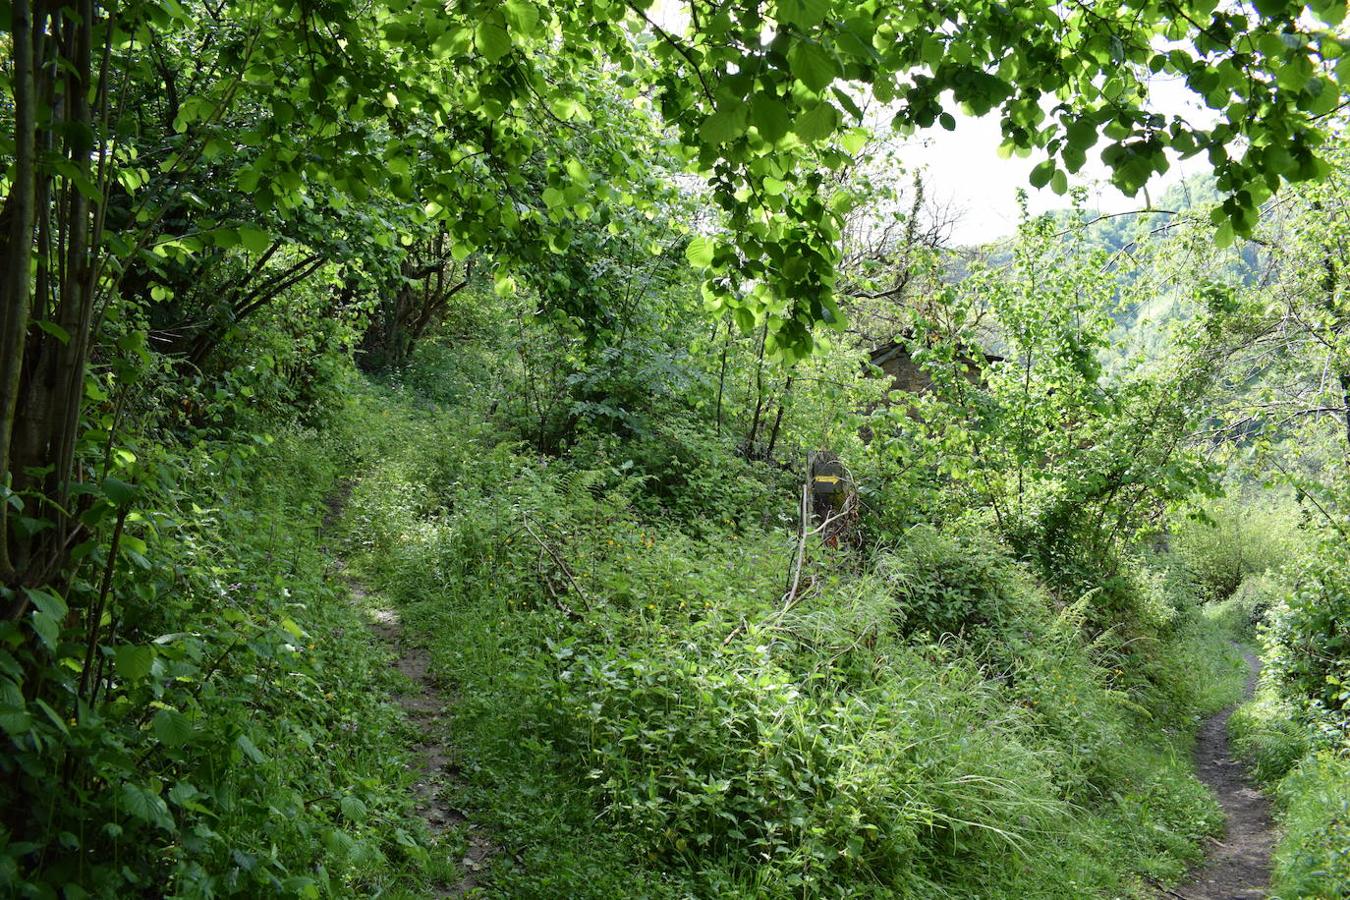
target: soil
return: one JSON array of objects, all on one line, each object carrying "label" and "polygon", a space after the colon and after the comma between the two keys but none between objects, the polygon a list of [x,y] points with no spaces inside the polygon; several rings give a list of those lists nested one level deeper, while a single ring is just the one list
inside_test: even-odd
[{"label": "soil", "polygon": [[[363,584],[349,573],[340,559],[334,562],[346,584],[353,604],[368,615],[371,630],[391,652],[392,664],[409,682],[410,688],[394,697],[413,729],[423,739],[415,746],[417,778],[413,785],[416,812],[437,839],[451,829],[464,833],[466,851],[460,862],[462,875],[457,883],[437,885],[436,897],[460,897],[478,888],[496,848],[489,838],[480,832],[461,809],[454,807],[446,798],[446,788],[457,774],[451,747],[445,737],[447,730],[442,720],[451,700],[439,689],[431,672],[430,654],[425,648],[404,640],[404,630],[398,611],[378,606]],[[338,519],[352,490],[349,483],[339,487],[328,500],[328,511],[324,521],[325,529]]]},{"label": "soil", "polygon": [[[1276,840],[1269,801],[1253,784],[1243,765],[1233,757],[1229,743],[1227,725],[1234,708],[1229,707],[1208,719],[1198,733],[1195,751],[1197,775],[1217,796],[1226,818],[1225,834],[1213,847],[1206,860],[1174,891],[1167,892],[1169,896],[1186,900],[1259,900],[1266,897],[1270,874],[1270,857]],[[1245,649],[1243,654],[1249,669],[1246,691],[1247,698],[1254,692],[1261,661]]]}]

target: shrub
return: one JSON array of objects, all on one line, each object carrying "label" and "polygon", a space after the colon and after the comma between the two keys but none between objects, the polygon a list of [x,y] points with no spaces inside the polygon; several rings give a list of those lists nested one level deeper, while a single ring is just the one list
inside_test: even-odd
[{"label": "shrub", "polygon": [[1350,760],[1344,755],[1325,752],[1308,758],[1280,782],[1278,800],[1284,811],[1283,821],[1286,833],[1274,856],[1274,893],[1281,897],[1314,900],[1340,900],[1350,895]]},{"label": "shrub", "polygon": [[1170,539],[1172,548],[1208,601],[1220,601],[1231,597],[1248,576],[1278,571],[1292,560],[1299,545],[1295,512],[1288,506],[1266,500],[1260,505],[1245,502],[1238,498],[1225,498],[1197,506],[1187,515],[1174,517]]},{"label": "shrub", "polygon": [[874,569],[895,598],[895,622],[901,634],[960,635],[972,630],[1003,626],[1022,611],[1026,595],[1023,575],[991,540],[975,537],[952,537],[926,525],[911,528],[897,547],[879,556]]},{"label": "shrub", "polygon": [[722,858],[743,874],[760,867],[757,877],[773,894],[828,891],[832,885],[863,882],[896,889],[955,860],[1013,855],[1068,814],[1040,757],[1016,738],[1023,727],[974,668],[950,657],[945,673],[912,652],[868,691],[842,694],[812,692],[781,668],[766,645],[723,652],[672,643],[664,647],[583,655],[563,651],[557,685],[558,745],[575,754],[614,823],[671,859]]},{"label": "shrub", "polygon": [[1294,587],[1269,613],[1268,661],[1274,675],[1291,694],[1314,707],[1343,716],[1350,701],[1350,551],[1341,541],[1325,543],[1321,552],[1300,571]]},{"label": "shrub", "polygon": [[1299,708],[1283,696],[1268,682],[1257,692],[1256,696],[1236,709],[1229,721],[1229,729],[1239,755],[1248,762],[1257,777],[1263,782],[1274,783],[1295,767],[1312,746],[1306,724],[1302,721]]}]

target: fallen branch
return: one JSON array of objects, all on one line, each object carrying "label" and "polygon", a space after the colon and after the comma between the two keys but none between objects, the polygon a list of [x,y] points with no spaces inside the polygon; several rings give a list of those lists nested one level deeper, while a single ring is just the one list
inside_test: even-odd
[{"label": "fallen branch", "polygon": [[[566,578],[571,587],[577,594],[585,605],[589,606],[589,600],[565,562],[553,548],[531,527],[527,516],[523,516],[523,523],[524,529],[540,546],[551,558]],[[580,618],[577,614],[555,596],[555,600],[563,611],[571,617]]]},{"label": "fallen branch", "polygon": [[1189,897],[1168,888],[1155,879],[1145,875],[1145,880],[1151,884],[1157,890],[1163,894],[1177,900],[1192,900]]}]

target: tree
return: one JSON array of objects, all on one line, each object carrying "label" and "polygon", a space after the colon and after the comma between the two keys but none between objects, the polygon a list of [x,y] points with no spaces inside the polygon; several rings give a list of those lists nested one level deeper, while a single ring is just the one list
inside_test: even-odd
[{"label": "tree", "polygon": [[[649,3],[475,3],[450,9],[433,2],[273,7],[252,2],[186,7],[73,0],[70,4],[12,4],[7,40],[13,49],[4,87],[15,152],[6,176],[0,387],[0,480],[9,490],[0,574],[8,585],[43,583],[59,572],[83,532],[70,501],[86,371],[101,315],[142,272],[208,252],[246,272],[307,212],[392,197],[410,226],[442,220],[452,259],[483,251],[497,266],[530,268],[568,251],[574,222],[606,221],[606,206],[644,203],[645,157],[654,141],[623,124],[648,95],[692,168],[706,176],[725,231],[695,238],[686,257],[706,272],[712,309],[730,310],[745,331],[763,329],[766,353],[793,360],[810,350],[814,324],[843,325],[835,294],[840,228],[850,195],[831,191],[828,173],[844,167],[865,142],[860,101],[865,92],[893,109],[896,129],[952,127],[944,96],[976,114],[999,111],[1007,150],[1042,152],[1031,182],[1063,190],[1098,142],[1120,188],[1132,193],[1168,164],[1167,152],[1209,155],[1225,200],[1216,217],[1220,241],[1251,231],[1255,209],[1284,182],[1320,175],[1318,120],[1341,104],[1342,42],[1293,3],[1221,10],[1208,0],[1062,6],[1046,2],[932,8],[911,2],[790,0],[722,7],[695,1],[681,7],[682,29],[654,20]],[[1219,114],[1214,126],[1199,126],[1146,109],[1148,72],[1177,74]],[[185,203],[184,183],[220,177],[252,202],[244,208]],[[300,278],[318,271],[326,253],[310,245],[285,258]],[[584,126],[597,136],[585,161],[554,136]],[[369,222],[374,246],[395,248],[402,225]],[[1342,5],[1318,2],[1310,10],[1330,25],[1345,15]],[[592,103],[596,84],[617,86],[619,103]],[[158,141],[144,142],[147,113],[159,120]],[[223,307],[225,323],[254,307]]]}]

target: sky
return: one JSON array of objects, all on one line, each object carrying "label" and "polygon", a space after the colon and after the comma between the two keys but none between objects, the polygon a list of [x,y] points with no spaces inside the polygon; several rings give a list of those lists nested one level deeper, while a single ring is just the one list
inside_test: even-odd
[{"label": "sky", "polygon": [[[952,133],[934,127],[906,144],[899,157],[907,167],[924,170],[927,196],[961,213],[951,236],[954,244],[976,244],[1008,235],[1015,231],[1017,218],[1016,189],[1027,189],[1032,213],[1067,206],[1068,200],[1047,188],[1035,190],[1027,179],[1039,157],[1001,159],[996,152],[1002,138],[996,115],[974,118],[952,110],[958,124]],[[1145,208],[1145,194],[1130,198],[1108,185],[1109,170],[1098,158],[1103,142],[1089,152],[1088,164],[1069,183],[1089,188],[1089,206],[1105,214]],[[1214,114],[1200,105],[1178,81],[1159,78],[1150,84],[1150,107],[1166,115],[1178,114],[1198,125],[1212,124]],[[1188,160],[1173,159],[1171,170],[1150,182],[1146,189],[1154,202],[1168,186],[1206,169],[1204,157],[1194,157]]]},{"label": "sky", "polygon": [[[1035,190],[1027,179],[1038,157],[1001,159],[996,151],[1003,140],[995,113],[981,118],[969,117],[950,107],[958,126],[950,133],[936,126],[909,142],[899,157],[906,168],[924,170],[926,197],[960,214],[950,234],[953,245],[979,244],[1012,234],[1016,230],[1017,215],[1016,190],[1026,188],[1032,214],[1066,206],[1070,201],[1047,188]],[[1146,208],[1144,193],[1128,198],[1109,185],[1109,169],[1099,161],[1103,141],[1088,153],[1088,163],[1081,172],[1070,178],[1070,185],[1089,188],[1089,206],[1104,214]],[[1213,125],[1215,114],[1199,103],[1176,77],[1154,76],[1149,80],[1149,107],[1167,116],[1178,115],[1199,126]],[[1155,200],[1171,185],[1205,170],[1206,161],[1199,156],[1186,160],[1172,159],[1171,169],[1145,186],[1149,197]],[[677,34],[685,30],[689,21],[682,0],[655,0],[649,14],[658,25]]]}]

